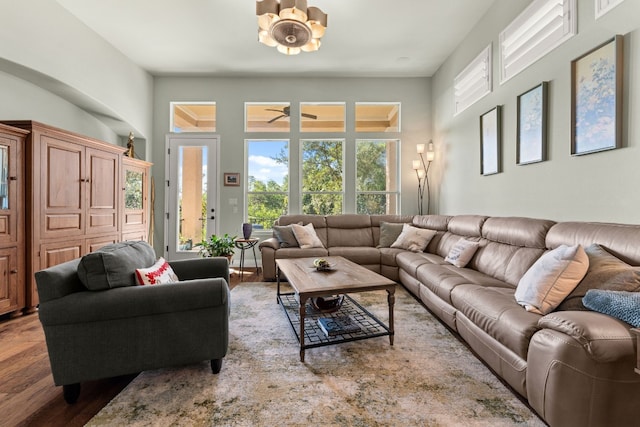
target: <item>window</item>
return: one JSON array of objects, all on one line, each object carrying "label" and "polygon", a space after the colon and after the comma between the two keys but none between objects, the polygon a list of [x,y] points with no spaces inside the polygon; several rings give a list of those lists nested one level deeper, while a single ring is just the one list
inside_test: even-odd
[{"label": "window", "polygon": [[399,189],[398,162],[399,140],[356,140],[356,198],[358,214],[398,214]]},{"label": "window", "polygon": [[576,0],[535,0],[499,34],[500,52],[500,80],[501,84],[525,69],[530,65],[576,34],[577,22]]},{"label": "window", "polygon": [[254,229],[271,229],[274,222],[279,216],[288,213],[289,207],[289,140],[246,140],[247,165],[247,213],[248,221],[254,225]]},{"label": "window", "polygon": [[301,172],[302,194],[302,214],[318,214],[322,215],[341,214],[343,210],[344,187],[343,180],[343,140],[301,140],[301,155],[302,163]]},{"label": "window", "polygon": [[454,81],[454,115],[459,114],[483,97],[492,91],[492,64],[491,43],[457,75]]},{"label": "window", "polygon": [[356,132],[400,132],[400,103],[381,103],[357,102],[355,106],[355,128]]},{"label": "window", "polygon": [[171,112],[170,116],[170,132],[216,132],[216,102],[171,102],[170,105]]},{"label": "window", "polygon": [[253,103],[247,102],[245,105],[245,132],[290,132],[290,103],[286,102],[276,103],[277,102],[267,103]]},{"label": "window", "polygon": [[345,132],[345,103],[300,103],[300,128],[301,132]]}]

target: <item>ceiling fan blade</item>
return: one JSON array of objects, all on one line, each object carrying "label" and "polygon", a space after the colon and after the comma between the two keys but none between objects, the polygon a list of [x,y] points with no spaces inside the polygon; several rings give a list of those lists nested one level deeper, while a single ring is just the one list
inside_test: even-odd
[{"label": "ceiling fan blade", "polygon": [[266,107],[265,111],[274,111],[279,112],[284,114],[285,113],[284,110],[273,109],[267,108]]},{"label": "ceiling fan blade", "polygon": [[301,113],[302,116],[305,117],[312,119],[317,119],[317,115],[314,115],[306,113]]},{"label": "ceiling fan blade", "polygon": [[269,123],[269,124],[274,122],[279,119],[284,117],[288,117],[287,116],[283,114],[281,115],[276,117],[268,121],[267,123]]}]

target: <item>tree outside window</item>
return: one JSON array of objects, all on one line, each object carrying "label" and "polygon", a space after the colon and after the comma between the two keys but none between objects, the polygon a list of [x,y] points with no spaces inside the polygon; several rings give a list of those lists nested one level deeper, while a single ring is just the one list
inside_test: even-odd
[{"label": "tree outside window", "polygon": [[248,221],[254,225],[254,229],[271,229],[273,222],[282,215],[287,214],[289,209],[289,140],[248,140],[246,144],[247,148],[247,209]]},{"label": "tree outside window", "polygon": [[356,194],[357,214],[397,214],[399,197],[398,188],[398,154],[399,140],[356,140]]},{"label": "tree outside window", "polygon": [[343,140],[301,140],[302,171],[302,213],[325,215],[341,214],[343,210],[344,187],[343,180]]}]

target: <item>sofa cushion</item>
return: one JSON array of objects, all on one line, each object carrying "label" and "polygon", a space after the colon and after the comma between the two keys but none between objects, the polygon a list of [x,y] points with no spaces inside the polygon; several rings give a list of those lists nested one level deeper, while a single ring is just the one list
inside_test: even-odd
[{"label": "sofa cushion", "polygon": [[542,315],[523,310],[516,302],[514,296],[514,288],[502,288],[486,287],[475,285],[462,285],[454,288],[451,297],[454,307],[463,313],[467,318],[493,338],[514,352],[522,359],[526,360],[529,342],[534,333],[540,329],[538,322]]},{"label": "sofa cushion", "polygon": [[540,314],[546,314],[554,310],[571,291],[575,288],[585,275],[590,261],[581,245],[570,246],[562,245],[546,253],[527,271],[518,284],[515,294],[516,301],[528,311]]},{"label": "sofa cushion", "polygon": [[[300,247],[294,233],[292,225],[281,226],[273,225],[273,233],[279,243],[280,247],[284,248],[293,247]],[[300,222],[299,225],[303,225]]]},{"label": "sofa cushion", "polygon": [[130,241],[107,245],[82,257],[78,266],[78,276],[86,288],[90,290],[102,290],[119,287],[135,285],[135,268],[149,267],[155,263],[155,252],[149,244],[143,241]]},{"label": "sofa cushion", "polygon": [[369,247],[328,247],[329,256],[341,256],[360,265],[371,265],[375,264],[379,266],[381,258],[380,252],[377,248]]},{"label": "sofa cushion", "polygon": [[589,267],[584,278],[559,306],[557,310],[585,310],[582,299],[590,289],[601,289],[619,291],[627,291],[631,292],[640,291],[640,267],[633,267],[608,252],[598,244],[593,244],[584,249],[589,259]]},{"label": "sofa cushion", "polygon": [[396,262],[399,267],[415,278],[417,269],[424,264],[440,264],[445,263],[443,258],[438,255],[420,252],[417,253],[400,250],[402,252],[396,253]]},{"label": "sofa cushion", "polygon": [[478,249],[480,245],[480,243],[476,241],[473,241],[463,238],[462,237],[450,251],[445,259],[445,261],[457,267],[465,267],[469,263],[471,259]]},{"label": "sofa cushion", "polygon": [[362,214],[342,214],[344,215],[326,216],[327,230],[327,247],[345,247],[349,246],[354,247],[374,247],[374,240],[370,217]]},{"label": "sofa cushion", "polygon": [[635,327],[640,327],[640,293],[636,292],[615,291],[596,289],[589,289],[583,299],[584,306],[590,309],[601,313],[606,314],[624,321]]},{"label": "sofa cushion", "polygon": [[379,244],[376,246],[379,248],[389,248],[397,239],[401,233],[403,229],[404,224],[400,223],[396,223],[380,222],[380,233]]},{"label": "sofa cushion", "polygon": [[309,223],[303,226],[298,224],[292,224],[293,232],[300,247],[304,249],[313,248],[324,248],[323,244],[317,235],[314,228],[312,223]]},{"label": "sofa cushion", "polygon": [[396,240],[391,246],[393,248],[397,248],[409,250],[413,252],[423,252],[426,248],[430,241],[436,234],[436,230],[421,229],[404,223],[402,231]]},{"label": "sofa cushion", "polygon": [[170,283],[174,283],[180,281],[172,268],[166,260],[161,256],[151,267],[145,268],[139,268],[135,270],[136,284],[141,285],[150,285]]}]

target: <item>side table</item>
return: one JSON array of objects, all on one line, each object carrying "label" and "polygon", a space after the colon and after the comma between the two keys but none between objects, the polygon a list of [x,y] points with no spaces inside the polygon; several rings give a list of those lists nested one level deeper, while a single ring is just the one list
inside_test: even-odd
[{"label": "side table", "polygon": [[240,273],[240,281],[243,281],[244,266],[245,260],[245,251],[252,248],[256,268],[256,272],[259,272],[259,268],[257,263],[257,259],[255,251],[255,247],[260,240],[257,238],[248,238],[250,239],[239,238],[234,241],[236,248],[240,249],[240,267],[239,265]]}]

